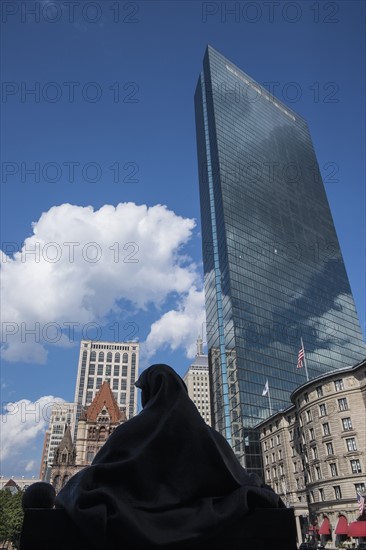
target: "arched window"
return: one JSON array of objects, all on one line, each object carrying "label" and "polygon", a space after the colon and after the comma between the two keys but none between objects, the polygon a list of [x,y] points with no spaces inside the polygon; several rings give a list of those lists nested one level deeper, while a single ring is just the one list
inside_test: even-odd
[{"label": "arched window", "polygon": [[66,463],[67,462],[67,458],[68,454],[67,451],[64,451],[62,454],[61,461],[62,463]]},{"label": "arched window", "polygon": [[93,459],[95,454],[94,451],[90,450],[88,451],[87,452],[87,463],[89,464],[91,463]]},{"label": "arched window", "polygon": [[56,491],[57,491],[58,486],[60,481],[60,475],[56,475],[53,480],[52,484]]},{"label": "arched window", "polygon": [[112,354],[113,353],[109,352],[107,354],[107,362],[112,362]]},{"label": "arched window", "polygon": [[116,363],[120,363],[121,357],[119,352],[118,351],[115,355],[115,361]]},{"label": "arched window", "polygon": [[91,362],[96,361],[96,352],[94,351],[92,351],[90,355],[90,360]]},{"label": "arched window", "polygon": [[122,362],[124,363],[128,363],[128,354],[126,353],[123,354],[123,358]]},{"label": "arched window", "polygon": [[67,474],[65,475],[64,476],[62,482],[62,487],[64,487],[68,480],[70,476]]},{"label": "arched window", "polygon": [[104,360],[104,352],[99,352],[98,359],[99,362],[103,362]]},{"label": "arched window", "polygon": [[106,439],[106,428],[103,426],[102,426],[99,431],[99,439],[102,440]]}]

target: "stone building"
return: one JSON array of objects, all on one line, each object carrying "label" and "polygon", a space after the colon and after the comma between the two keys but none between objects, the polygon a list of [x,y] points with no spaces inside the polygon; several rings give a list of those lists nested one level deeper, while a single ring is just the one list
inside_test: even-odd
[{"label": "stone building", "polygon": [[285,410],[276,413],[259,425],[265,480],[275,491],[279,493],[287,505],[295,509],[299,539],[312,532],[318,532],[334,542],[341,542],[345,537],[346,524],[357,519],[359,512],[356,493],[365,494],[366,448],[366,359],[353,367],[345,368],[322,375],[302,385],[291,394],[293,405]]},{"label": "stone building", "polygon": [[57,492],[63,487],[71,476],[77,471],[76,460],[76,451],[72,441],[70,426],[67,424],[64,435],[59,445],[54,452],[53,462],[51,470],[51,482]]},{"label": "stone building", "polygon": [[91,463],[95,455],[118,425],[126,420],[126,413],[120,409],[108,382],[104,382],[97,393],[89,407],[83,410],[78,422],[77,431],[75,442],[72,441],[72,434],[69,426],[67,426],[62,440],[54,454],[54,459],[51,470],[51,481],[57,492],[63,487],[70,477],[83,468]]},{"label": "stone building", "polygon": [[81,416],[79,420],[76,439],[75,443],[78,469],[91,463],[95,455],[118,425],[126,420],[126,413],[120,410],[111,390],[110,386],[108,382],[104,382],[95,397],[92,403]]},{"label": "stone building", "polygon": [[54,461],[54,454],[56,449],[59,445],[65,433],[66,427],[68,424],[72,435],[75,433],[76,409],[76,403],[58,402],[52,405],[49,424],[45,434],[44,442],[41,461],[40,478],[45,481],[49,481],[50,477],[51,466]]}]

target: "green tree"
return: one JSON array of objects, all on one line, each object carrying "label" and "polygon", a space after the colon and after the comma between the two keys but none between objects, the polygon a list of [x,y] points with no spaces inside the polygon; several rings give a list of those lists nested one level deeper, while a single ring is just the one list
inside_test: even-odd
[{"label": "green tree", "polygon": [[2,489],[0,492],[0,541],[5,542],[12,542],[16,549],[18,547],[23,520],[23,512],[21,502],[23,493],[20,491],[13,493],[7,489]]}]

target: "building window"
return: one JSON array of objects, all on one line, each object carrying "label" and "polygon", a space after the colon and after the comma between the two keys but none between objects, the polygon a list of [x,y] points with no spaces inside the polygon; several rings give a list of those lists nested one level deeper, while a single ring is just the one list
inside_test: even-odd
[{"label": "building window", "polygon": [[313,459],[317,459],[318,458],[317,447],[312,447],[312,453]]},{"label": "building window", "polygon": [[278,456],[280,461],[282,458],[282,449],[279,449],[278,452]]},{"label": "building window", "polygon": [[312,419],[311,410],[307,410],[306,413],[307,418],[307,422],[310,422]]},{"label": "building window", "polygon": [[319,501],[324,501],[325,499],[324,489],[320,488],[322,489],[319,489]]},{"label": "building window", "polygon": [[340,500],[342,497],[341,490],[340,486],[334,486],[334,492],[335,498],[336,500]]},{"label": "building window", "polygon": [[268,449],[268,443],[266,440],[264,443],[264,450],[267,451]]},{"label": "building window", "polygon": [[98,364],[97,373],[97,375],[101,376],[102,374],[103,376],[103,364]]},{"label": "building window", "polygon": [[353,451],[357,450],[357,447],[355,438],[349,438],[345,440],[347,441],[346,442],[348,451]]},{"label": "building window", "polygon": [[305,392],[304,395],[305,402],[308,403],[309,401],[309,397],[308,392]]},{"label": "building window", "polygon": [[269,458],[267,454],[265,457],[265,464],[268,465],[269,463]]},{"label": "building window", "polygon": [[358,483],[354,485],[355,487],[356,493],[360,493],[362,495],[366,490],[366,485],[363,483]]},{"label": "building window", "polygon": [[338,391],[344,390],[343,379],[339,379],[334,381],[335,390]]},{"label": "building window", "polygon": [[336,464],[334,463],[330,463],[329,465],[332,478],[333,477],[334,477],[338,475],[337,468]]},{"label": "building window", "polygon": [[340,398],[342,399],[338,399],[339,410],[342,411],[348,410],[348,406],[347,399],[345,398]]},{"label": "building window", "polygon": [[324,423],[323,426],[323,432],[324,436],[326,436],[330,435],[330,428],[328,423]]},{"label": "building window", "polygon": [[361,473],[361,465],[359,460],[358,459],[354,460],[350,460],[352,473],[356,474],[357,473]]},{"label": "building window", "polygon": [[280,437],[278,434],[276,440],[277,441],[277,445],[281,444],[280,443]]},{"label": "building window", "polygon": [[270,447],[273,448],[274,444],[273,438],[271,438],[270,441]]},{"label": "building window", "polygon": [[343,418],[342,421],[343,430],[346,431],[352,430],[352,422],[350,417],[345,417],[347,418]]},{"label": "building window", "polygon": [[275,453],[272,453],[272,463],[275,462]]},{"label": "building window", "polygon": [[321,404],[320,406],[319,404],[319,413],[321,417],[327,415],[327,411],[326,406],[325,404]]},{"label": "building window", "polygon": [[95,452],[90,450],[88,450],[87,453],[87,455],[86,459],[88,464],[92,464],[91,463],[95,455]]},{"label": "building window", "polygon": [[311,428],[309,430],[309,437],[311,441],[314,440],[315,436],[314,438],[314,430],[315,429]]},{"label": "building window", "polygon": [[281,463],[280,468],[280,475],[283,476],[284,474],[284,467]]},{"label": "building window", "polygon": [[327,454],[329,455],[333,455],[334,453],[333,446],[334,445],[330,442],[326,444]]},{"label": "building window", "polygon": [[315,471],[316,469],[316,475],[318,480],[322,479],[321,478],[321,470],[320,466],[316,466]]},{"label": "building window", "polygon": [[319,398],[323,396],[323,391],[322,386],[318,386],[317,388],[316,386],[317,396]]}]

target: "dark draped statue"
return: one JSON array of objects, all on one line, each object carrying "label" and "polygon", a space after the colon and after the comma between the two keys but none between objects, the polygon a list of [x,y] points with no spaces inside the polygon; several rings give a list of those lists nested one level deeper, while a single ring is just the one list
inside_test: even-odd
[{"label": "dark draped statue", "polygon": [[107,550],[155,548],[177,549],[185,548],[202,548],[209,542],[225,541],[225,533],[235,538],[235,533],[240,531],[241,520],[257,508],[280,508],[284,506],[280,498],[255,475],[248,474],[238,461],[227,441],[215,430],[206,424],[188,395],[184,382],[170,366],[160,364],[151,366],[142,373],[136,384],[141,389],[142,411],[136,416],[117,427],[90,465],[71,478],[56,498],[56,508],[63,508],[93,549],[108,548]]}]

